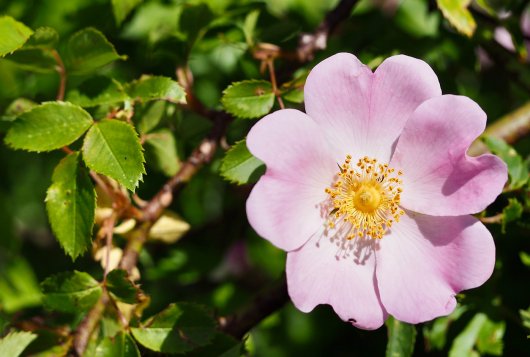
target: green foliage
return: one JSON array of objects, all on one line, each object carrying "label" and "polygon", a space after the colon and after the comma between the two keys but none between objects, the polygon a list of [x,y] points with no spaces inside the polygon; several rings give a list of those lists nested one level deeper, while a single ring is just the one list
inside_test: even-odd
[{"label": "green foliage", "polygon": [[57,239],[67,254],[71,256],[73,260],[85,252],[90,245],[94,220],[96,197],[94,187],[90,179],[86,168],[81,165],[80,160],[80,156],[78,152],[74,152],[63,159],[57,166],[54,171],[52,178],[52,184],[47,191],[46,204],[49,219],[54,233]]},{"label": "green foliage", "polygon": [[115,120],[103,120],[94,124],[87,134],[84,141],[82,150],[83,154],[83,158],[89,168],[97,172],[111,177],[133,192],[142,178],[142,174],[145,173],[143,152],[137,134],[132,126],[126,123]]},{"label": "green foliage", "polygon": [[[44,357],[66,356],[83,347],[83,336],[87,336],[83,357],[183,354],[190,356],[307,356],[328,354],[374,356],[431,356],[526,355],[529,349],[530,319],[530,293],[525,289],[530,261],[528,245],[530,147],[525,126],[512,130],[528,119],[530,76],[527,35],[520,27],[530,8],[523,1],[439,0],[435,3],[418,0],[395,1],[359,0],[351,12],[340,11],[329,17],[326,13],[344,0],[275,0],[80,0],[62,1],[0,0],[0,155],[0,335],[22,327],[38,337],[21,354]],[[307,75],[320,60],[339,52],[352,52],[373,71],[389,56],[402,53],[425,60],[437,75],[444,92],[470,96],[489,116],[489,135],[507,138],[511,145],[488,137],[485,144],[508,164],[510,178],[502,194],[485,212],[477,213],[495,238],[496,264],[492,278],[483,286],[460,294],[455,312],[415,327],[389,318],[386,328],[362,332],[339,320],[330,307],[319,307],[307,315],[288,303],[254,326],[242,339],[234,339],[223,332],[223,320],[276,296],[267,292],[285,272],[286,253],[258,236],[246,221],[245,201],[266,166],[249,152],[244,139],[255,121],[275,110],[275,98],[280,96],[285,107],[304,111],[304,87]],[[326,37],[311,37],[325,18],[334,30]],[[516,50],[505,49],[498,32],[506,28]],[[320,48],[301,61],[300,42]],[[273,61],[277,89],[273,92],[267,61]],[[138,256],[139,262],[126,272],[121,269]],[[18,351],[1,351],[0,356],[16,355]],[[166,183],[178,183],[169,195]],[[111,262],[106,270],[107,243]],[[28,344],[14,341],[20,351]],[[205,303],[205,309],[185,301]],[[236,143],[226,152],[227,143]]]},{"label": "green foliage", "polygon": [[22,23],[17,21],[11,17],[7,16],[2,16],[0,19],[0,32],[2,35],[0,39],[0,57],[12,52],[22,47],[27,40],[32,35],[33,31]]},{"label": "green foliage", "polygon": [[437,0],[437,3],[444,16],[458,31],[467,36],[471,38],[476,28],[476,23],[471,13],[467,8],[471,2],[468,0]]},{"label": "green foliage", "polygon": [[225,179],[238,184],[244,184],[256,182],[265,171],[265,167],[262,161],[253,156],[248,150],[245,139],[234,144],[227,152],[221,164],[220,173]]},{"label": "green foliage", "polygon": [[54,150],[70,144],[76,140],[92,125],[93,121],[90,115],[80,107],[67,102],[46,102],[26,112],[22,113],[10,128],[5,139],[7,144],[16,149],[21,149],[38,152]]},{"label": "green foliage", "polygon": [[37,337],[35,334],[28,332],[24,332],[12,332],[0,340],[0,356],[16,357],[20,356],[27,346]]},{"label": "green foliage", "polygon": [[88,79],[75,88],[67,92],[66,96],[66,100],[81,107],[96,107],[96,106],[112,104],[126,101],[129,98],[122,85],[115,79],[103,76],[93,76]]},{"label": "green foliage", "polygon": [[131,336],[127,333],[119,332],[116,336],[104,338],[97,347],[94,357],[141,357],[140,352],[134,341]]},{"label": "green foliage", "polygon": [[180,166],[180,163],[177,152],[177,144],[173,133],[167,129],[160,129],[155,131],[154,131],[147,135],[145,143],[147,161],[152,167],[168,176],[173,176],[178,170]]},{"label": "green foliage", "polygon": [[130,12],[142,2],[142,0],[111,0],[113,11],[114,17],[117,25],[120,26]]},{"label": "green foliage", "polygon": [[185,103],[185,93],[182,87],[176,82],[167,77],[155,76],[144,76],[138,80],[131,83],[127,88],[127,92],[132,99],[141,101],[158,100],[164,100],[176,103]]},{"label": "green foliage", "polygon": [[117,269],[110,272],[107,276],[107,287],[110,293],[114,298],[118,300],[129,304],[133,304],[138,301],[137,294],[139,290],[130,280],[126,271],[119,269]]},{"label": "green foliage", "polygon": [[413,355],[416,338],[416,326],[399,321],[392,317],[389,317],[386,322],[388,333],[388,340],[386,354],[387,357],[409,357]]},{"label": "green foliage", "polygon": [[42,282],[41,287],[44,294],[43,302],[46,307],[52,310],[75,313],[88,310],[98,301],[102,293],[102,289],[99,283],[87,273],[76,271],[70,271],[51,276]]},{"label": "green foliage", "polygon": [[523,205],[515,198],[510,198],[508,201],[508,205],[504,208],[502,214],[503,214],[502,225],[502,232],[505,233],[506,224],[516,221],[522,217],[523,211]]},{"label": "green foliage", "polygon": [[208,344],[213,338],[215,334],[215,323],[208,313],[201,307],[197,305],[188,303],[181,303],[177,304],[173,304],[144,323],[142,327],[132,327],[131,331],[134,337],[140,344],[149,349],[154,351],[166,353],[183,353]]},{"label": "green foliage", "polygon": [[101,32],[93,28],[88,28],[75,33],[69,38],[66,49],[65,63],[68,73],[75,75],[88,74],[92,73],[102,67],[119,59],[125,59],[127,56],[120,56],[116,51],[114,47]]},{"label": "green foliage", "polygon": [[245,81],[233,83],[223,92],[223,96],[221,100],[223,106],[226,111],[237,117],[246,119],[263,117],[270,111],[274,103],[275,96],[272,90],[272,86],[270,82],[262,80],[248,80]]},{"label": "green foliage", "polygon": [[528,182],[529,176],[529,170],[527,165],[523,160],[523,159],[515,150],[515,149],[500,139],[492,137],[485,137],[484,141],[491,152],[499,156],[508,166],[508,172],[510,180],[509,185],[509,189],[517,189],[522,187]]},{"label": "green foliage", "polygon": [[455,339],[449,353],[449,357],[466,356],[480,356],[480,354],[502,355],[503,347],[502,340],[505,330],[505,324],[503,321],[499,322],[495,322],[489,319],[487,315],[483,313],[477,313],[472,319],[461,333]]},{"label": "green foliage", "polygon": [[37,279],[30,264],[22,257],[16,257],[8,259],[0,259],[0,305],[5,312],[12,313],[28,307],[32,307],[40,304],[41,300],[41,294]]}]

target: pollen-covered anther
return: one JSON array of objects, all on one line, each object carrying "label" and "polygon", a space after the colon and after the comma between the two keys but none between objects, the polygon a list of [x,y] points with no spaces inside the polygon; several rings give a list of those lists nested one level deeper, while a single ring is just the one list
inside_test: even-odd
[{"label": "pollen-covered anther", "polygon": [[398,177],[404,175],[401,170],[396,171],[387,164],[379,164],[375,158],[362,157],[355,165],[351,165],[351,156],[348,154],[343,164],[339,165],[340,171],[335,182],[329,187],[324,190],[329,196],[332,208],[327,223],[329,229],[347,229],[345,236],[348,241],[357,238],[366,238],[381,239],[391,226],[400,219],[404,212],[399,206],[402,190],[402,180]]}]

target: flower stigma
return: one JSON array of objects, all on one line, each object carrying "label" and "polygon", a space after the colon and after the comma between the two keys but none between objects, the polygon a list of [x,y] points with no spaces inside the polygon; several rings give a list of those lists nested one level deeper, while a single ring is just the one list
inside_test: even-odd
[{"label": "flower stigma", "polygon": [[339,231],[346,231],[345,236],[348,241],[357,238],[364,238],[381,239],[394,222],[398,222],[404,212],[399,206],[402,190],[402,181],[399,177],[403,175],[402,170],[397,171],[386,164],[380,164],[375,158],[362,157],[355,166],[351,165],[352,155],[347,155],[343,164],[339,166],[340,171],[336,176],[335,182],[324,191],[329,195],[332,209],[327,220],[327,227]]}]

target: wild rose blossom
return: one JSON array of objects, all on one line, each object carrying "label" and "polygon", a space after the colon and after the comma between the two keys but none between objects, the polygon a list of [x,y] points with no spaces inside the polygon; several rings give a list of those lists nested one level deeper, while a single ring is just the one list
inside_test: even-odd
[{"label": "wild rose blossom", "polygon": [[265,162],[267,169],[253,189],[247,202],[247,214],[251,225],[260,235],[287,252],[286,270],[289,295],[297,309],[309,313],[317,304],[329,304],[342,319],[364,329],[375,329],[381,326],[389,314],[402,321],[418,323],[451,313],[456,306],[455,293],[482,285],[492,274],[495,258],[495,246],[491,235],[482,223],[470,215],[482,211],[499,195],[507,179],[506,165],[494,155],[467,157],[466,150],[485,128],[486,116],[479,106],[467,97],[442,94],[438,80],[432,69],[423,61],[403,55],[388,58],[373,72],[352,55],[341,53],[324,60],[311,71],[305,86],[305,112],[289,109],[277,111],[260,120],[248,133],[247,144],[251,153]]}]

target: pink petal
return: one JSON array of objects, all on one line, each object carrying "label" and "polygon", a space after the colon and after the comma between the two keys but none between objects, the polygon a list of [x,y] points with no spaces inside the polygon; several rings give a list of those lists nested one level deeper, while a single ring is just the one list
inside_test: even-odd
[{"label": "pink petal", "polygon": [[257,233],[278,247],[287,251],[299,248],[303,244],[318,230],[322,227],[324,220],[321,216],[320,205],[326,198],[325,188],[330,185],[337,170],[336,164],[328,150],[327,144],[323,139],[318,127],[306,114],[295,110],[281,110],[267,116],[261,120],[252,128],[247,137],[247,145],[251,153],[265,162],[267,169],[265,174],[254,187],[247,201],[247,215],[250,223]]},{"label": "pink petal", "polygon": [[410,115],[420,103],[432,97],[441,95],[439,83],[432,69],[423,61],[403,55],[391,57],[384,61],[374,73],[351,54],[341,53],[324,60],[313,69],[307,79],[304,91],[306,111],[320,126],[337,148],[337,160],[343,160],[346,154],[351,154],[355,159],[365,156],[374,157],[385,162],[389,161],[394,143]]},{"label": "pink petal", "polygon": [[377,264],[376,273],[382,304],[389,313],[399,320],[410,323],[418,323],[451,313],[456,305],[455,294],[459,291],[476,287],[484,283],[492,274],[495,261],[495,246],[491,235],[484,225],[472,216],[444,217],[429,216],[408,212],[392,228],[392,232],[381,240],[381,249],[377,253]]},{"label": "pink petal", "polygon": [[403,171],[403,191],[401,203],[403,207],[414,211],[432,215],[458,215],[476,213],[482,211],[500,194],[507,179],[506,165],[497,157],[489,154],[476,157],[467,157],[466,152],[473,140],[483,132],[486,122],[486,115],[477,104],[468,98],[460,96],[445,95],[425,101],[413,114],[400,137],[390,166]]},{"label": "pink petal", "polygon": [[333,244],[325,236],[320,239],[316,236],[298,250],[288,252],[286,269],[289,295],[295,306],[303,312],[310,312],[318,304],[330,304],[342,320],[347,321],[360,328],[367,329],[376,329],[384,323],[387,315],[380,303],[374,272],[375,264],[375,256],[373,250],[366,251],[366,260],[362,263],[355,263],[353,257],[343,258],[336,258],[337,246]]}]

